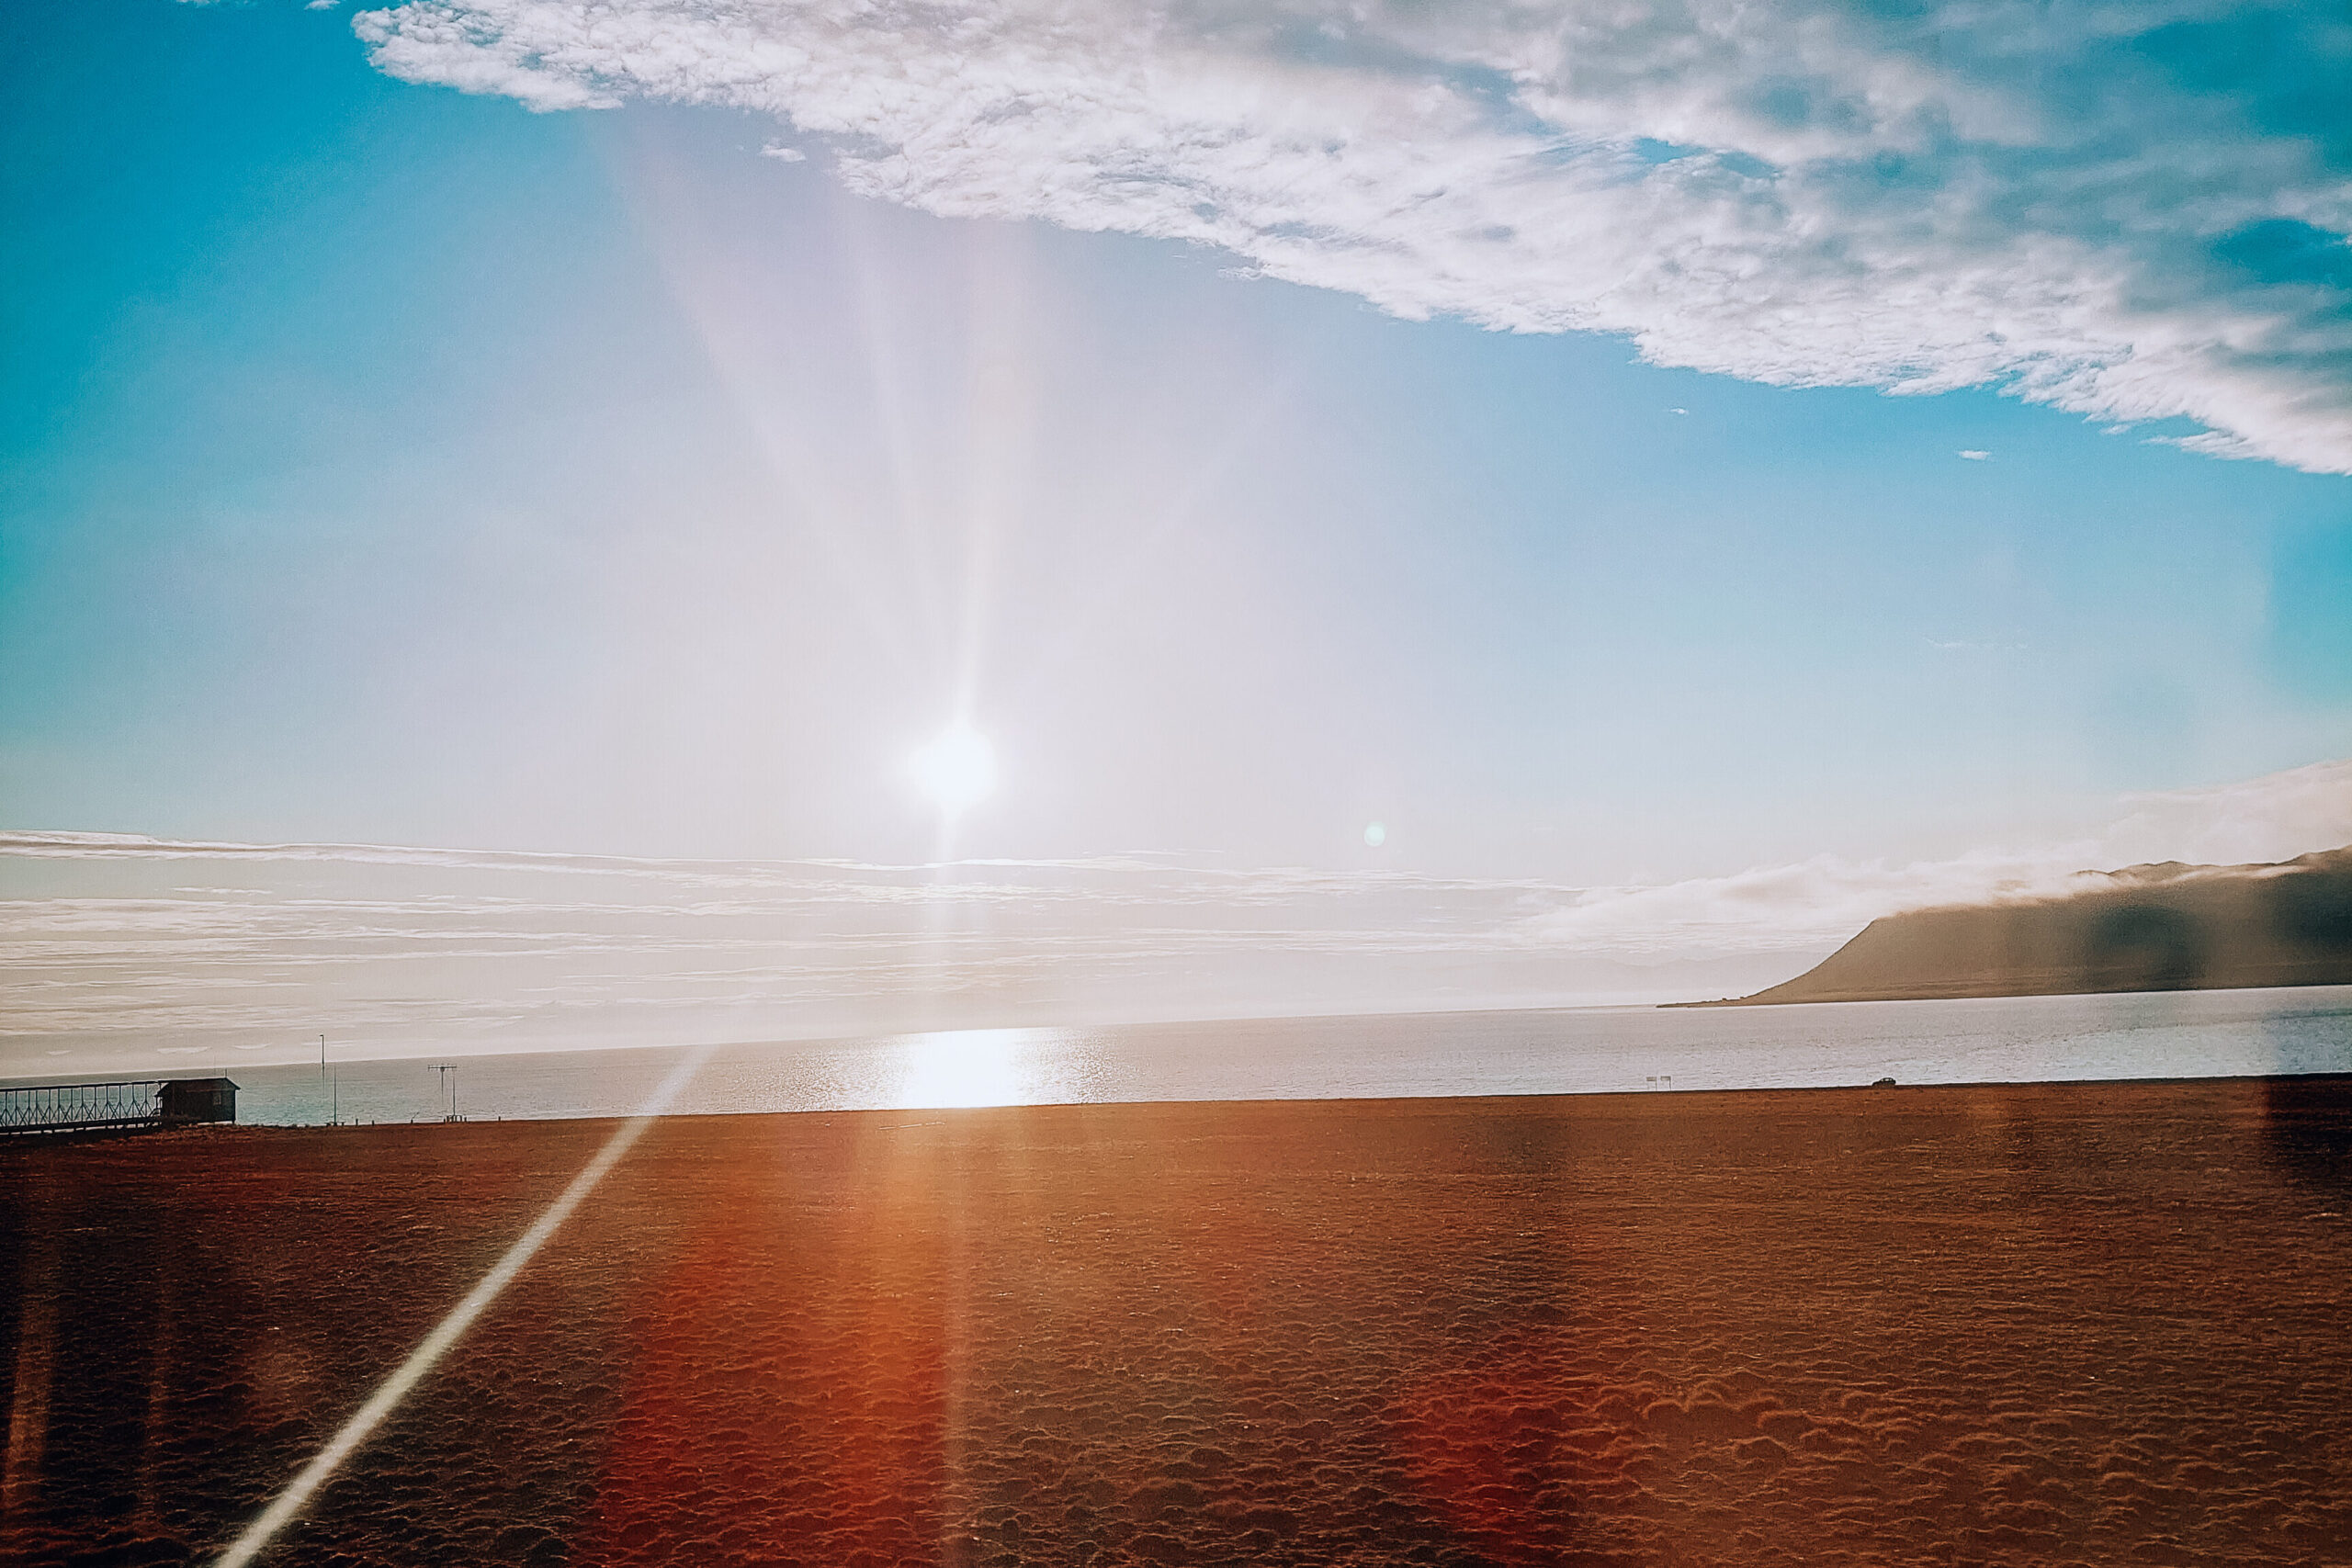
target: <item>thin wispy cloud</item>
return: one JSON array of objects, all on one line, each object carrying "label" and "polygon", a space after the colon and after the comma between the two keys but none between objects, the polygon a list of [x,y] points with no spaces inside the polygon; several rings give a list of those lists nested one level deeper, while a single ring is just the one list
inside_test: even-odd
[{"label": "thin wispy cloud", "polygon": [[1858,385],[1911,393],[1987,386],[2109,422],[2195,421],[2199,432],[2156,436],[2199,452],[2352,473],[2352,100],[2314,87],[2352,74],[2352,25],[2332,7],[2168,1],[2054,8],[2017,0],[1900,8],[1692,0],[1609,6],[941,3],[884,8],[843,0],[424,0],[354,18],[375,62],[390,73],[561,111],[651,99],[754,109],[825,145],[850,188],[941,214],[1020,218],[1216,244],[1268,276],[1351,292],[1407,318],[1447,314],[1506,331],[1622,333],[1649,359],[1784,385]]},{"label": "thin wispy cloud", "polygon": [[1941,652],[1969,654],[2018,652],[2026,650],[2030,645],[2019,640],[1994,640],[1963,638],[1943,639],[1928,637],[1923,639],[1932,648]]},{"label": "thin wispy cloud", "polygon": [[2079,834],[1934,861],[1868,862],[1825,857],[1657,886],[1579,886],[1538,879],[1429,876],[1407,871],[1206,865],[1148,855],[893,866],[808,862],[692,862],[362,846],[192,843],[96,833],[0,833],[0,870],[40,865],[43,890],[0,900],[0,1058],[32,1071],[58,1049],[124,1056],[310,1041],[322,1028],[362,1054],[739,1039],[986,1023],[1656,999],[1749,988],[1793,975],[1880,915],[1938,904],[2066,892],[2084,872],[2157,860],[2265,862],[2352,841],[2352,761],[2210,789],[2121,797]]}]

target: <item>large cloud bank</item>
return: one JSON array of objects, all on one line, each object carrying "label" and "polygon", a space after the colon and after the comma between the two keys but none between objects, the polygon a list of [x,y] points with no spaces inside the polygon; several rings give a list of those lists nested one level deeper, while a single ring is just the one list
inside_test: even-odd
[{"label": "large cloud bank", "polygon": [[2109,421],[2194,420],[2192,448],[2352,473],[2352,22],[2339,7],[2187,0],[1877,6],[1713,0],[1421,5],[1268,0],[424,0],[356,17],[376,63],[398,77],[513,96],[537,109],[610,107],[633,96],[752,108],[826,142],[852,188],[944,214],[1027,218],[1216,244],[1272,276],[1356,293],[1401,316],[1455,315],[1496,329],[1623,333],[1652,360],[1786,385],[1868,385],[1914,392],[1986,385]]}]

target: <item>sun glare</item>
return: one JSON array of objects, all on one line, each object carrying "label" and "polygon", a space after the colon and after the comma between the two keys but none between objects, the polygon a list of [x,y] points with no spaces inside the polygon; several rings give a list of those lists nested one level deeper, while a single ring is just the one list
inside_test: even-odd
[{"label": "sun glare", "polygon": [[901,1043],[896,1103],[908,1108],[967,1108],[1031,1102],[1039,1097],[1038,1075],[1027,1061],[1036,1042],[1051,1038],[1051,1032],[1012,1028],[942,1032],[909,1036]]},{"label": "sun glare", "polygon": [[959,724],[948,729],[914,753],[911,771],[918,785],[946,815],[955,816],[987,796],[996,782],[995,753],[987,739],[966,725]]}]

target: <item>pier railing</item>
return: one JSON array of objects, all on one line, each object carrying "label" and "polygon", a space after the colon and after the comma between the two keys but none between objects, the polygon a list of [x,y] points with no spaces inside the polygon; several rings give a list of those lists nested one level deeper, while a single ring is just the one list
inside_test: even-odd
[{"label": "pier railing", "polygon": [[168,1079],[0,1088],[0,1135],[156,1126],[164,1125],[164,1091]]}]

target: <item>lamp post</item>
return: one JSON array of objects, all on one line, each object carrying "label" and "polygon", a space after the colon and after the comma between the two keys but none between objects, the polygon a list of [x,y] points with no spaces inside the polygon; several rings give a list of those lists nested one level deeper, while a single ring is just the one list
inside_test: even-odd
[{"label": "lamp post", "polygon": [[450,1113],[445,1120],[454,1122],[458,1121],[457,1089],[455,1075],[458,1069],[457,1065],[430,1064],[429,1068],[443,1075],[443,1082],[447,1085],[450,1098]]}]

